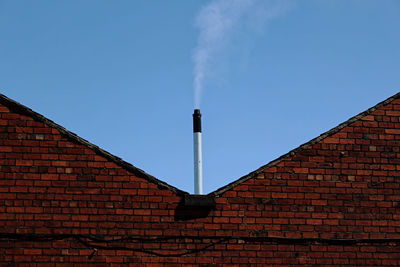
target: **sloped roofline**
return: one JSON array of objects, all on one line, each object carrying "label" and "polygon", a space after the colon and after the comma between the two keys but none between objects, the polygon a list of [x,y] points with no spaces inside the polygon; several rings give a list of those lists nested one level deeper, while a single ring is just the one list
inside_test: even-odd
[{"label": "sloped roofline", "polygon": [[[58,130],[62,134],[72,141],[76,142],[85,146],[93,150],[97,154],[102,156],[115,163],[135,175],[159,186],[160,188],[169,190],[180,196],[189,195],[189,193],[168,184],[158,179],[118,157],[102,149],[61,126],[51,120],[23,105],[11,99],[0,93],[0,103],[10,108],[11,110],[20,114],[28,116],[49,126]],[[317,137],[305,143],[263,166],[252,172],[216,190],[208,194],[210,196],[217,197],[230,190],[234,187],[250,179],[254,178],[268,168],[273,167],[287,158],[294,155],[299,152],[338,132],[345,127],[380,108],[390,103],[394,100],[400,98],[400,92],[394,95],[361,113],[351,118]]]},{"label": "sloped roofline", "polygon": [[250,179],[254,178],[268,168],[273,167],[287,158],[294,155],[310,146],[315,144],[328,137],[338,132],[345,127],[358,120],[365,116],[370,114],[381,107],[386,105],[390,103],[394,100],[400,98],[400,92],[385,100],[351,118],[328,131],[313,139],[305,143],[294,149],[274,160],[254,171],[210,193],[208,194],[217,197],[230,190],[234,187]]},{"label": "sloped roofline", "polygon": [[106,158],[111,161],[115,163],[119,166],[132,173],[136,176],[144,179],[156,185],[160,188],[169,190],[180,196],[188,195],[189,193],[186,192],[168,184],[158,179],[138,168],[116,156],[102,149],[61,126],[49,119],[25,106],[11,99],[0,93],[0,103],[9,108],[14,112],[19,114],[28,116],[49,126],[49,127],[57,129],[60,133],[72,141],[85,146],[93,150],[97,154]]}]

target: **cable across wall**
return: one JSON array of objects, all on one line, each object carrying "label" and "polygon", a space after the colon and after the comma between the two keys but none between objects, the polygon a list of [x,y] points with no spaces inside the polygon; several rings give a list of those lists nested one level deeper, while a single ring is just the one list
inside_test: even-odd
[{"label": "cable across wall", "polygon": [[[10,241],[19,242],[48,242],[64,240],[69,240],[77,242],[90,249],[93,249],[93,253],[88,257],[92,257],[97,250],[125,250],[146,253],[152,255],[163,257],[175,257],[182,256],[199,252],[206,250],[216,245],[234,240],[246,243],[267,243],[290,244],[312,244],[345,245],[343,246],[365,244],[391,244],[400,245],[400,238],[361,238],[347,239],[325,238],[293,238],[287,237],[251,236],[162,236],[140,237],[135,236],[113,237],[108,238],[90,235],[78,234],[28,234],[6,233],[0,233],[0,242],[6,242]],[[163,249],[155,249],[133,248],[128,245],[138,244],[174,242],[178,241],[182,244],[195,244],[198,248],[191,249],[187,249],[177,253],[165,253],[157,252]]]}]

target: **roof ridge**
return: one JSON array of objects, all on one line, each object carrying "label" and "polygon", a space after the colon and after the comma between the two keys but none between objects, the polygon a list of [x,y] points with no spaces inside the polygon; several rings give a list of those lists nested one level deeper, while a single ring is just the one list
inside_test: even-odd
[{"label": "roof ridge", "polygon": [[374,106],[362,112],[357,115],[352,117],[344,122],[341,123],[337,126],[303,144],[272,161],[252,172],[208,194],[217,197],[236,186],[250,179],[255,177],[266,169],[272,167],[276,165],[285,159],[314,144],[329,136],[331,136],[350,124],[370,114],[377,109],[390,103],[394,100],[400,97],[400,92],[380,102]]},{"label": "roof ridge", "polygon": [[137,176],[155,184],[161,188],[167,189],[179,195],[183,195],[190,194],[186,192],[168,184],[160,180],[140,169],[127,162],[122,159],[99,147],[93,144],[85,139],[70,131],[49,119],[42,115],[23,105],[16,101],[11,99],[4,95],[0,93],[0,103],[5,105],[11,108],[15,111],[23,115],[26,115],[47,125],[53,128],[55,128],[71,140],[88,147],[93,150],[98,154],[104,157],[113,162]]}]

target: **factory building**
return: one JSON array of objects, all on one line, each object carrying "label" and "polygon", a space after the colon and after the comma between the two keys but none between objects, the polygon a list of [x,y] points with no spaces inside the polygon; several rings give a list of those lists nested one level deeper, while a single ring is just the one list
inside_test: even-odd
[{"label": "factory building", "polygon": [[103,266],[107,265],[144,266],[224,266],[247,265],[272,266],[400,266],[400,97],[399,93],[350,119],[249,174],[207,195],[191,195],[160,180],[83,139],[41,115],[0,94],[0,263],[33,266]]}]

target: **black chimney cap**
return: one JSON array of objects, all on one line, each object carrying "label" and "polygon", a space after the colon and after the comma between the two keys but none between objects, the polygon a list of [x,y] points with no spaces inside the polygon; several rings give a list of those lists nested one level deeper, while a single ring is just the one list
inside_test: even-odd
[{"label": "black chimney cap", "polygon": [[203,131],[201,129],[201,116],[200,109],[195,109],[193,115],[193,132],[199,132]]}]

